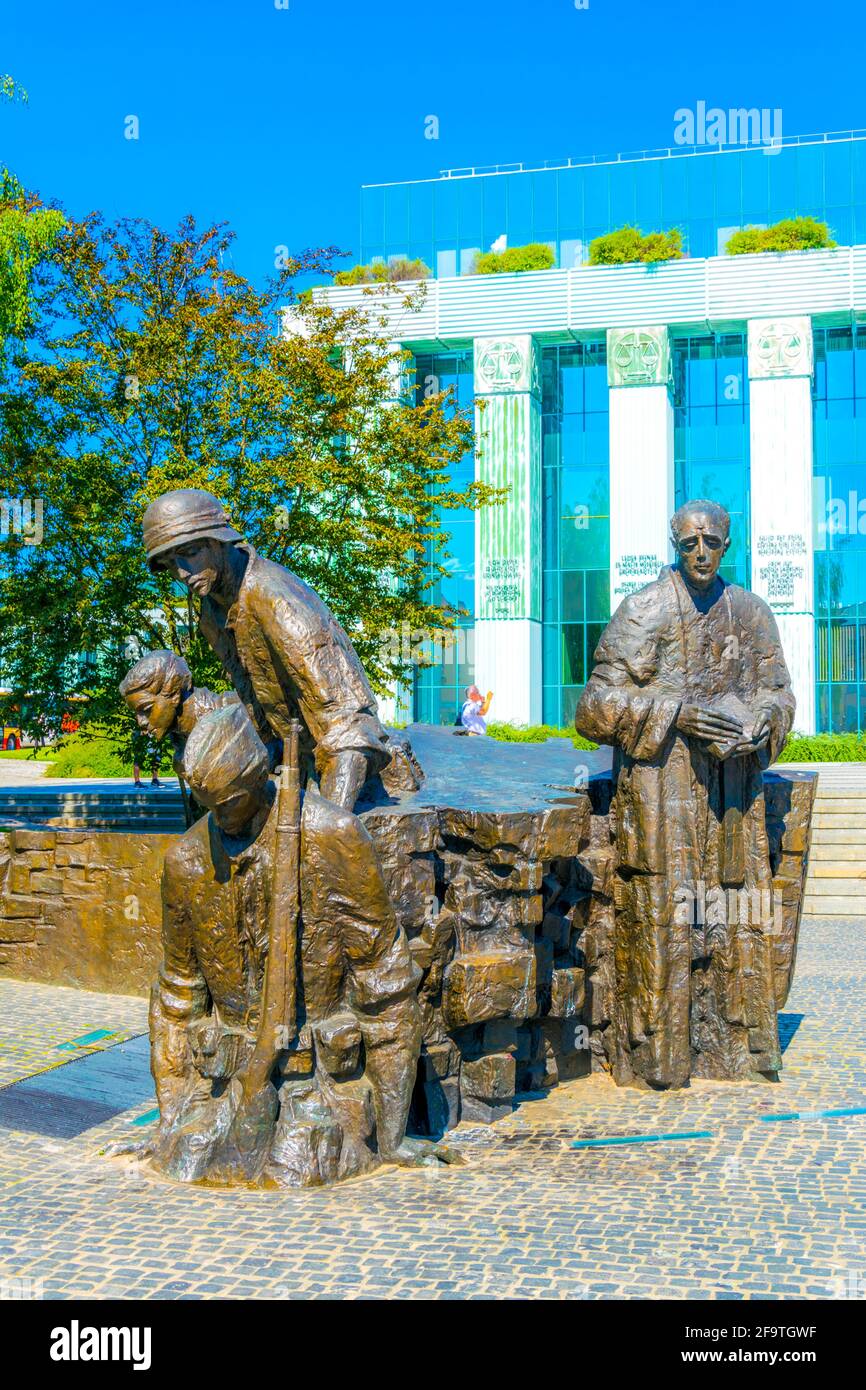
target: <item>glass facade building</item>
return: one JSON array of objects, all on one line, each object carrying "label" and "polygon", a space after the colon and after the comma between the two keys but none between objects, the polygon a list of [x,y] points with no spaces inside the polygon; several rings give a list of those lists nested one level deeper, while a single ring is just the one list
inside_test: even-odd
[{"label": "glass facade building", "polygon": [[595,646],[610,615],[609,576],[609,434],[606,342],[596,341],[545,348],[542,359],[543,523],[543,722],[560,726],[571,722],[580,690],[584,685]]},{"label": "glass facade building", "polygon": [[815,597],[817,720],[819,729],[856,732],[866,731],[866,330],[841,327],[815,330],[814,433],[815,520]]},{"label": "glass facade building", "polygon": [[590,241],[626,224],[639,226],[644,232],[679,227],[688,256],[705,257],[720,254],[730,233],[748,225],[764,226],[786,217],[810,215],[828,222],[835,240],[844,245],[866,243],[866,140],[815,138],[815,143],[783,144],[769,154],[763,147],[678,149],[648,158],[614,157],[608,162],[469,176],[449,176],[412,182],[367,186],[361,192],[361,260],[406,256],[423,259],[437,277],[468,273],[475,256],[504,234],[510,246],[544,241],[554,248],[558,267],[567,268],[587,261]]},{"label": "glass facade building", "polygon": [[[448,510],[441,518],[449,533],[447,567],[448,577],[439,577],[429,591],[430,603],[437,605],[444,604],[456,613],[469,615],[457,617],[457,641],[442,647],[434,664],[418,668],[413,697],[413,718],[430,723],[453,723],[461,704],[463,690],[474,681],[475,536],[475,517],[471,509]],[[473,355],[471,350],[448,353],[420,353],[415,356],[417,398],[451,388],[456,406],[471,407],[473,402]],[[473,453],[469,451],[451,474],[452,485],[461,491],[474,480],[475,464]]]},{"label": "glass facade building", "polygon": [[[698,149],[529,169],[453,172],[434,179],[362,189],[361,258],[420,257],[434,272],[417,326],[395,311],[394,338],[414,353],[417,392],[453,386],[460,405],[506,390],[525,442],[513,460],[525,514],[528,496],[542,499],[530,546],[503,556],[502,566],[532,598],[509,625],[496,622],[476,566],[489,541],[478,513],[443,515],[451,540],[448,578],[437,579],[430,598],[461,610],[459,640],[433,667],[415,672],[413,717],[431,722],[452,723],[468,683],[525,688],[504,710],[497,694],[494,717],[567,726],[591,667],[594,647],[622,592],[613,576],[654,574],[669,557],[661,511],[649,523],[631,494],[658,497],[671,509],[692,495],[718,499],[732,514],[732,542],[722,573],[729,581],[753,588],[773,606],[795,680],[801,729],[866,731],[866,133],[785,140],[780,148]],[[723,252],[732,231],[805,214],[827,222],[836,250],[729,258]],[[589,268],[589,242],[626,224],[650,231],[680,229],[685,256],[661,266]],[[552,245],[558,272],[479,277],[471,274],[475,256],[505,236],[509,247],[536,240]],[[454,478],[461,486],[493,466],[482,450],[464,458]],[[511,475],[501,452],[507,431],[497,441],[496,477]]]}]

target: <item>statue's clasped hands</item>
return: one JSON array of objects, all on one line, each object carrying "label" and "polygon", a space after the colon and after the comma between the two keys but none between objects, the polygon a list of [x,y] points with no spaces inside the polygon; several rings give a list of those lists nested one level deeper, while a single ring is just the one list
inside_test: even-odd
[{"label": "statue's clasped hands", "polygon": [[733,739],[739,739],[744,747],[757,748],[767,743],[771,730],[771,714],[767,711],[758,711],[751,737],[745,739],[742,724],[736,718],[705,706],[683,703],[676,721],[677,731],[708,743]]}]

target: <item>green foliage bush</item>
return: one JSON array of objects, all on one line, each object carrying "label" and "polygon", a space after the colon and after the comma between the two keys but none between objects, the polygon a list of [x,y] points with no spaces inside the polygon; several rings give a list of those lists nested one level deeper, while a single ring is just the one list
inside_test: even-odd
[{"label": "green foliage bush", "polygon": [[396,258],[388,262],[378,261],[355,266],[348,270],[337,272],[334,277],[334,284],[340,286],[380,283],[395,283],[405,281],[417,281],[427,279],[431,273],[430,268],[420,259]]},{"label": "green foliage bush", "polygon": [[836,246],[836,242],[831,239],[827,224],[808,215],[791,219],[784,219],[766,228],[750,226],[733,234],[726,245],[725,251],[727,255],[754,254],[764,252],[785,252],[795,250],[824,249]]},{"label": "green foliage bush", "polygon": [[499,741],[512,742],[543,743],[552,738],[568,738],[575,748],[585,751],[595,751],[598,746],[579,735],[573,727],[560,727],[547,725],[523,726],[493,722],[488,724],[487,731],[489,736]]},{"label": "green foliage bush", "polygon": [[516,273],[549,269],[555,267],[555,256],[551,247],[545,243],[529,243],[522,246],[508,248],[501,253],[491,251],[477,256],[472,267],[472,274],[489,274]]},{"label": "green foliage bush", "polygon": [[778,761],[782,763],[793,762],[866,762],[866,735],[850,733],[829,733],[807,736],[794,732],[788,739]]},{"label": "green foliage bush", "polygon": [[[778,760],[780,763],[799,762],[866,762],[866,735],[828,733],[808,736],[794,732],[789,738]],[[505,723],[489,723],[487,735],[499,741],[513,742],[542,743],[552,738],[568,738],[576,749],[593,752],[598,746],[577,734],[574,728],[545,725],[529,726],[518,726]]]},{"label": "green foliage bush", "polygon": [[673,228],[665,232],[653,232],[645,235],[636,227],[626,226],[613,232],[594,239],[590,245],[589,265],[615,265],[641,262],[655,263],[682,258],[682,237],[679,229]]}]

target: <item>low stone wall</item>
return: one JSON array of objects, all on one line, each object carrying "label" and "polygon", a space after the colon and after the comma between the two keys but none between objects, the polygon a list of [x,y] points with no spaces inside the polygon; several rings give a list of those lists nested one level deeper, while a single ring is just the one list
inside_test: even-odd
[{"label": "low stone wall", "polygon": [[175,835],[49,829],[0,831],[0,972],[2,976],[104,992],[146,995],[158,968],[161,950],[160,879],[164,855]]}]

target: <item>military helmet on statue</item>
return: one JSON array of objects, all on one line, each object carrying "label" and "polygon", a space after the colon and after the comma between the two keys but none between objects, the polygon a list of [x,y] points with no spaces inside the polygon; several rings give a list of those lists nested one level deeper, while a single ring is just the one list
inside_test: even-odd
[{"label": "military helmet on statue", "polygon": [[159,497],[147,507],[143,520],[143,537],[149,568],[154,571],[160,568],[159,559],[169,551],[179,546],[206,539],[214,539],[226,542],[237,542],[244,538],[229,525],[223,508],[218,499],[207,491],[189,488],[173,490]]}]

